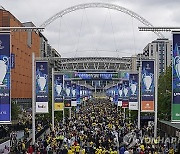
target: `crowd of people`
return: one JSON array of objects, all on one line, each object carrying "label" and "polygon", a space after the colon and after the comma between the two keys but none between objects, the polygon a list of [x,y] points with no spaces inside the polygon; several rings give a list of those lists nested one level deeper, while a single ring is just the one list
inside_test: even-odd
[{"label": "crowd of people", "polygon": [[[11,149],[10,147],[11,151],[10,149],[11,152],[19,154],[20,153],[25,153],[27,150],[27,146],[31,141],[32,135],[30,135],[32,132],[31,128],[32,124],[30,126],[29,122],[29,118],[28,121],[25,122],[21,130],[21,134],[18,138],[17,131],[12,131],[10,134],[10,141]],[[36,120],[36,129],[35,134],[38,134],[48,123],[48,121],[46,120]],[[24,134],[23,136],[21,135]]]},{"label": "crowd of people", "polygon": [[52,153],[63,154],[124,154],[172,154],[179,153],[178,148],[178,142],[167,142],[159,141],[158,138],[152,138],[154,129],[153,126],[144,126],[139,130],[137,127],[137,122],[133,121],[126,120],[121,110],[117,111],[117,106],[116,106],[108,100],[104,99],[100,99],[98,100],[94,100],[88,101],[85,105],[81,105],[80,109],[76,112],[72,112],[71,118],[66,118],[64,124],[61,122],[56,122],[54,130],[51,129],[52,127],[50,126],[50,130],[46,131],[41,137],[37,139],[35,145],[30,145],[27,149],[25,146],[25,141],[21,141],[17,146],[19,150],[16,152],[27,153],[48,154]]}]

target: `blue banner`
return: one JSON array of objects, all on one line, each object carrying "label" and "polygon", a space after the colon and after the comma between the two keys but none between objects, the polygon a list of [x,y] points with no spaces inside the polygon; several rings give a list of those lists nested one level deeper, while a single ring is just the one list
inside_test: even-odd
[{"label": "blue banner", "polygon": [[118,83],[118,100],[121,101],[122,101],[123,88],[123,87],[122,83]]},{"label": "blue banner", "polygon": [[10,123],[11,121],[11,98],[10,94],[11,82],[11,77],[10,70],[11,66],[10,51],[10,33],[0,33],[0,123]]},{"label": "blue banner", "polygon": [[146,60],[142,61],[142,74],[141,79],[142,77],[141,92],[141,111],[144,112],[153,112],[154,110],[154,61],[152,60]]},{"label": "blue banner", "polygon": [[124,108],[128,108],[129,106],[129,80],[123,80],[123,88],[122,101],[122,107]]},{"label": "blue banner", "polygon": [[36,61],[36,113],[48,113],[48,92],[49,94],[48,89],[48,62],[46,61]]},{"label": "blue banner", "polygon": [[118,73],[112,72],[113,73],[109,72],[96,72],[98,73],[90,72],[82,72],[84,73],[80,72],[76,72],[74,75],[75,78],[78,78],[88,80],[97,79],[108,80],[112,80],[114,78],[118,78]]},{"label": "blue banner", "polygon": [[88,89],[89,88],[85,87],[85,92],[84,93],[85,97],[86,97],[90,96],[88,94]]},{"label": "blue banner", "polygon": [[71,97],[72,101],[76,101],[77,90],[77,86],[76,83],[72,83],[72,99]]},{"label": "blue banner", "polygon": [[115,88],[113,85],[112,90],[112,95],[113,101],[115,104],[115,91],[116,93]]},{"label": "blue banner", "polygon": [[36,102],[48,102],[48,62],[46,62],[36,61]]},{"label": "blue banner", "polygon": [[118,85],[115,85],[113,88],[115,92],[115,94],[113,98],[113,103],[114,101],[115,105],[118,105]]},{"label": "blue banner", "polygon": [[178,121],[179,123],[180,119],[180,32],[176,32],[174,33],[173,34],[173,46],[172,63],[173,63],[172,68],[172,115],[171,120],[174,122]]},{"label": "blue banner", "polygon": [[135,74],[130,74],[129,77],[129,83],[130,87],[129,94],[129,109],[132,110],[138,110],[138,75],[137,73]]},{"label": "blue banner", "polygon": [[64,104],[65,107],[71,107],[71,103],[72,93],[71,80],[67,79],[65,79],[64,82],[65,97]]},{"label": "blue banner", "polygon": [[55,74],[54,77],[54,102],[57,103],[63,103],[63,97],[64,93],[63,95],[63,89],[64,79],[63,74]]},{"label": "blue banner", "polygon": [[83,98],[84,96],[84,86],[80,86],[80,98]]},{"label": "blue banner", "polygon": [[80,104],[80,85],[76,85],[76,98],[77,104]]},{"label": "blue banner", "polygon": [[111,97],[114,98],[115,96],[115,92],[114,87],[111,87]]},{"label": "blue banner", "polygon": [[118,83],[118,106],[122,106],[122,102],[123,88],[123,84],[122,83]]}]

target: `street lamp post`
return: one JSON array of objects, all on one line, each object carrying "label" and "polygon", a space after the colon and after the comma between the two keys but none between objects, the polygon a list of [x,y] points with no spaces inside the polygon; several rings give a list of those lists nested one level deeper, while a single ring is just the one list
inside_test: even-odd
[{"label": "street lamp post", "polygon": [[155,108],[154,123],[154,135],[155,139],[157,136],[157,108],[158,104],[157,106],[158,96],[158,62],[156,61],[158,61],[157,57],[157,53],[156,52],[155,66]]},{"label": "street lamp post", "polygon": [[35,142],[35,55],[36,54],[32,53],[32,142],[33,146]]},{"label": "street lamp post", "polygon": [[140,122],[141,108],[141,69],[142,65],[141,67],[141,62],[140,60],[139,74],[139,90],[138,94],[139,92],[138,99],[138,128],[140,131]]},{"label": "street lamp post", "polygon": [[54,68],[52,68],[52,129],[54,132]]}]

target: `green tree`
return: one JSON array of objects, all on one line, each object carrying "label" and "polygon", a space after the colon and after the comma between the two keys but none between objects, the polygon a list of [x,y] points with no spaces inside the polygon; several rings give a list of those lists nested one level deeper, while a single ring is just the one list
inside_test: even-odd
[{"label": "green tree", "polygon": [[12,117],[11,115],[12,119],[13,120],[17,120],[18,118],[19,113],[20,115],[20,107],[18,106],[19,105],[14,102],[12,102],[11,105],[11,113]]},{"label": "green tree", "polygon": [[169,66],[166,70],[166,72],[162,74],[159,78],[158,89],[158,118],[162,120],[170,120],[171,116],[171,104],[172,88],[172,66]]}]

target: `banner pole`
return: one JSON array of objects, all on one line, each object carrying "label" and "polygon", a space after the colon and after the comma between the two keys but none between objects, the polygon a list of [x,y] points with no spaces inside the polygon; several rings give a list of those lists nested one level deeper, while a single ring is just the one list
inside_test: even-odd
[{"label": "banner pole", "polygon": [[126,113],[125,115],[126,109],[124,107],[124,122],[125,124]]},{"label": "banner pole", "polygon": [[71,106],[69,109],[69,117],[71,120]]},{"label": "banner pole", "polygon": [[52,131],[54,131],[54,68],[52,68]]},{"label": "banner pole", "polygon": [[64,121],[65,121],[64,114],[64,107],[63,109],[63,126],[65,122]]},{"label": "banner pole", "polygon": [[[65,108],[63,108],[63,125],[65,124]],[[64,75],[63,75],[63,91],[64,91]],[[66,103],[64,101],[65,100],[65,96],[63,95],[63,103]],[[64,105],[66,105],[64,104]],[[64,106],[64,107],[66,107]]]},{"label": "banner pole", "polygon": [[154,136],[156,139],[157,135],[157,103],[158,97],[157,99],[158,95],[158,65],[157,60],[158,56],[157,58],[157,52],[156,52],[155,67],[155,71],[156,69],[155,74],[155,108],[154,123]]},{"label": "banner pole", "polygon": [[138,128],[140,131],[140,118],[141,110],[140,112],[141,108],[141,73],[142,65],[140,60],[139,74],[139,91],[138,104]]},{"label": "banner pole", "polygon": [[35,99],[35,55],[33,51],[32,56],[32,143],[34,146],[35,142],[35,102],[36,104]]},{"label": "banner pole", "polygon": [[131,111],[129,109],[128,113],[129,111],[129,124],[131,121]]},{"label": "banner pole", "polygon": [[95,85],[95,99],[96,97],[96,83]]}]

